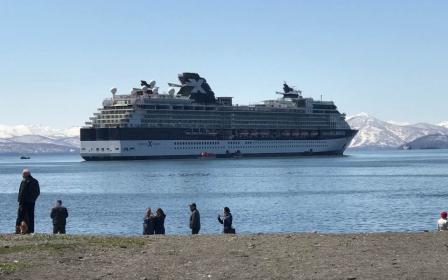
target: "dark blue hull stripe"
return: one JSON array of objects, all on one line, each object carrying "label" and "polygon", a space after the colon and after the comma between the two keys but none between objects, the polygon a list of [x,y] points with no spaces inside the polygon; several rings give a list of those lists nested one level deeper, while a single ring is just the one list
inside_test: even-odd
[{"label": "dark blue hull stripe", "polygon": [[251,130],[254,134],[250,134],[248,130],[240,129],[228,129],[208,130],[202,129],[196,130],[177,128],[81,128],[80,137],[80,141],[108,141],[131,140],[322,140],[352,137],[356,134],[356,130],[345,129],[337,130],[339,129],[293,130],[272,129],[258,130]]}]

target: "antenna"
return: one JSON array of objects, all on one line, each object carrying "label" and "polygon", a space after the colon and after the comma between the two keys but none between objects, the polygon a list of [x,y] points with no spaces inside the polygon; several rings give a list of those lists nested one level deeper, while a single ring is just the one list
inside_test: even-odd
[{"label": "antenna", "polygon": [[323,95],[322,93],[320,96],[320,101],[322,101]]}]

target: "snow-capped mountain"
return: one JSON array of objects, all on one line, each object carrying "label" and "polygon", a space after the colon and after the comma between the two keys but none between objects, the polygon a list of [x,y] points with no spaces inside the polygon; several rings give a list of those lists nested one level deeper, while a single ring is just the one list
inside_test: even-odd
[{"label": "snow-capped mountain", "polygon": [[24,153],[28,154],[35,153],[53,153],[74,152],[79,151],[80,142],[79,139],[79,127],[74,127],[66,129],[57,129],[45,126],[39,126],[33,125],[29,126],[25,125],[18,125],[14,126],[0,125],[0,153]]},{"label": "snow-capped mountain", "polygon": [[[393,149],[401,147],[421,137],[429,135],[448,135],[448,121],[440,123],[436,125],[425,123],[409,124],[404,122],[388,121],[383,121],[376,118],[365,113],[361,113],[356,115],[348,117],[347,121],[352,128],[360,130],[351,143],[350,148],[383,149]],[[0,125],[0,153],[22,153],[26,154],[37,153],[47,153],[78,152],[80,145],[79,135],[80,127],[75,127],[64,129],[57,129],[46,126],[34,125],[18,125],[14,126]]]},{"label": "snow-capped mountain", "polygon": [[401,147],[403,149],[448,149],[448,135],[427,135],[418,138],[406,144]]},{"label": "snow-capped mountain", "polygon": [[437,125],[442,126],[448,128],[448,121],[445,121],[440,123]]},{"label": "snow-capped mountain", "polygon": [[13,126],[3,125],[0,124],[0,138],[2,139],[14,137],[18,136],[31,135],[38,135],[48,137],[72,137],[79,136],[79,127],[73,127],[66,129],[60,129],[52,128],[47,126],[35,125],[17,125]]},{"label": "snow-capped mountain", "polygon": [[352,148],[368,148],[372,149],[385,148],[397,148],[420,137],[428,135],[448,135],[448,127],[424,123],[412,124],[393,122],[387,122],[378,119],[365,113],[361,113],[347,118],[347,121],[352,128],[359,130],[358,134],[354,138],[350,146]]}]

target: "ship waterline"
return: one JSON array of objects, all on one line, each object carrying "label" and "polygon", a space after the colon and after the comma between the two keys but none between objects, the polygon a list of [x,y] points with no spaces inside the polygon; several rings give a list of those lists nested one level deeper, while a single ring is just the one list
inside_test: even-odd
[{"label": "ship waterline", "polygon": [[195,73],[184,73],[179,75],[180,85],[176,85],[180,90],[171,89],[165,94],[159,94],[154,82],[147,83],[142,80],[142,88],[136,88],[128,95],[116,95],[116,89],[112,89],[113,98],[104,100],[103,105],[81,131],[81,156],[87,160],[143,159],[158,158],[186,158],[197,157],[204,154],[219,157],[248,156],[330,155],[341,155],[357,132],[351,129],[345,120],[345,115],[340,113],[332,101],[316,101],[311,98],[303,98],[300,91],[291,88],[285,83],[281,98],[264,101],[260,104],[249,106],[233,105],[230,97],[214,97],[214,93],[205,80]]},{"label": "ship waterline", "polygon": [[239,140],[229,141],[221,140],[217,141],[203,140],[139,140],[117,141],[83,141],[83,147],[87,152],[82,153],[82,157],[87,160],[151,159],[164,158],[195,158],[204,153],[221,157],[233,157],[237,155],[246,156],[284,156],[317,155],[342,155],[351,138],[344,138],[321,140]]}]

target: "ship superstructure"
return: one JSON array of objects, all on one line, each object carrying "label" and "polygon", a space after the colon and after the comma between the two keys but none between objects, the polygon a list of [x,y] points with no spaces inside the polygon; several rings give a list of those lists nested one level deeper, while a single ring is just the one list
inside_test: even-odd
[{"label": "ship superstructure", "polygon": [[81,131],[81,156],[87,160],[136,159],[159,158],[186,158],[197,157],[202,154],[214,155],[218,157],[247,156],[264,156],[342,154],[357,131],[351,129],[345,120],[345,115],[340,113],[332,101],[321,101],[303,97],[301,91],[292,88],[285,83],[279,98],[265,101],[255,105],[242,106],[232,104],[232,97],[216,97],[206,80],[196,73],[183,73],[178,76],[180,84],[168,83],[173,88],[162,94],[154,81],[149,82],[141,81],[141,86],[132,90],[130,94],[119,95],[114,87],[111,91],[113,97],[104,100],[102,105]]}]

